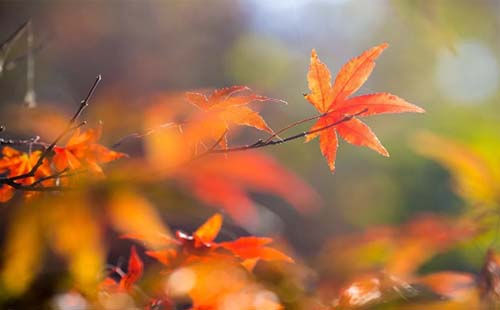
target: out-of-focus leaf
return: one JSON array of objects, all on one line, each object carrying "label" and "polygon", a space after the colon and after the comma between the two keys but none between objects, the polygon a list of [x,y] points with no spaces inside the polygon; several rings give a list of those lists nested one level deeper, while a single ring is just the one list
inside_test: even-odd
[{"label": "out-of-focus leaf", "polygon": [[34,205],[26,204],[16,211],[14,217],[10,220],[10,224],[7,232],[5,248],[3,254],[4,263],[1,270],[1,284],[8,294],[13,295],[17,295],[23,293],[29,286],[37,274],[42,265],[42,259],[44,250],[43,225],[38,212],[33,212]]},{"label": "out-of-focus leaf", "polygon": [[449,139],[427,132],[422,132],[415,137],[412,144],[416,151],[421,154],[438,162],[449,170],[453,178],[453,182],[456,193],[471,203],[479,203],[489,205],[494,205],[500,203],[500,172],[490,165],[486,159],[471,148],[465,145]]},{"label": "out-of-focus leaf", "polygon": [[255,282],[243,268],[237,264],[226,261],[220,261],[213,259],[204,262],[194,264],[174,270],[169,276],[167,283],[167,289],[172,295],[176,296],[188,295],[193,302],[193,309],[224,309],[247,310],[259,309],[264,310],[276,310],[283,309],[276,295]]},{"label": "out-of-focus leaf", "polygon": [[75,285],[85,292],[93,292],[97,286],[99,277],[102,272],[104,264],[104,250],[101,240],[101,227],[86,198],[78,195],[72,195],[63,199],[55,199],[51,201],[50,206],[52,207],[45,209],[48,214],[44,215],[46,222],[46,228],[50,243],[54,250],[65,258],[69,265],[69,269],[74,281]]},{"label": "out-of-focus leaf", "polygon": [[114,228],[119,232],[125,235],[139,235],[149,249],[155,249],[163,244],[163,238],[170,236],[171,234],[168,228],[163,224],[160,216],[156,209],[149,201],[132,190],[122,189],[112,193],[107,209],[108,216]]},{"label": "out-of-focus leaf", "polygon": [[127,272],[120,280],[120,287],[127,291],[131,289],[135,282],[139,280],[143,274],[143,270],[144,266],[142,261],[137,253],[135,246],[132,246],[128,263]]},{"label": "out-of-focus leaf", "polygon": [[222,226],[223,219],[221,214],[216,214],[211,217],[201,226],[193,233],[193,236],[199,240],[204,243],[209,243],[215,240]]},{"label": "out-of-focus leaf", "polygon": [[198,198],[207,204],[221,207],[240,223],[243,224],[256,218],[253,203],[248,192],[253,191],[273,194],[284,199],[299,211],[306,212],[314,210],[318,206],[319,200],[318,195],[305,183],[292,173],[288,171],[269,156],[259,152],[244,152],[231,154],[226,158],[219,156],[210,156],[192,163],[188,166],[179,170],[174,177]]}]

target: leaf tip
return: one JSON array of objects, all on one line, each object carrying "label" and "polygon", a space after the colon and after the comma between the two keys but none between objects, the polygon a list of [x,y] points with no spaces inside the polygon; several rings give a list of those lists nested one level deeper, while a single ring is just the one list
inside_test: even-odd
[{"label": "leaf tip", "polygon": [[385,147],[380,143],[380,142],[379,140],[379,144],[375,149],[379,154],[385,157],[390,157],[389,153]]},{"label": "leaf tip", "polygon": [[415,113],[426,113],[426,110],[424,108],[417,106],[416,105]]},{"label": "leaf tip", "polygon": [[332,174],[335,172],[335,162],[333,161],[328,161],[328,166]]}]

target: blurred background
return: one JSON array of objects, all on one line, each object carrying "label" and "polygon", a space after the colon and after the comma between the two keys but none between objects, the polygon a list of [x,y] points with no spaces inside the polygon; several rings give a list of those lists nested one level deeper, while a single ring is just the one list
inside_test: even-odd
[{"label": "blurred background", "polygon": [[[447,215],[459,214],[468,204],[451,190],[449,173],[439,165],[420,156],[413,150],[414,134],[424,129],[453,138],[473,147],[498,164],[500,145],[500,63],[500,1],[490,0],[407,1],[399,0],[323,0],[101,1],[8,1],[0,1],[0,43],[27,20],[31,20],[35,43],[42,46],[35,53],[35,77],[36,109],[27,109],[23,103],[26,92],[26,62],[22,61],[0,72],[0,122],[8,129],[3,135],[15,138],[45,133],[35,123],[50,119],[49,110],[71,114],[97,74],[102,74],[103,80],[92,107],[86,112],[89,122],[103,121],[106,134],[104,140],[108,145],[128,133],[144,129],[137,116],[151,104],[143,99],[155,94],[196,89],[218,88],[231,85],[247,85],[258,93],[288,101],[288,105],[264,104],[261,113],[274,129],[315,114],[314,108],[301,96],[308,91],[306,77],[311,49],[315,48],[334,75],[345,62],[372,46],[387,42],[391,45],[378,60],[376,69],[358,94],[388,91],[426,109],[423,115],[387,115],[369,118],[367,122],[391,154],[391,158],[384,158],[369,150],[341,142],[335,175],[330,173],[315,141],[309,146],[299,140],[266,150],[317,190],[323,201],[321,210],[305,217],[278,199],[256,196],[256,200],[270,208],[258,207],[272,216],[268,226],[259,231],[285,235],[296,250],[305,257],[312,255],[332,236],[357,231],[379,224],[399,224],[427,211]],[[197,218],[191,222],[179,216],[170,220],[171,226],[196,225],[211,212],[206,210],[195,213]],[[25,39],[20,39],[9,54],[13,59],[25,50]],[[256,132],[240,136],[233,144],[251,142]],[[129,153],[139,153],[137,142],[120,149]],[[464,259],[462,267],[467,268],[468,261]]]}]

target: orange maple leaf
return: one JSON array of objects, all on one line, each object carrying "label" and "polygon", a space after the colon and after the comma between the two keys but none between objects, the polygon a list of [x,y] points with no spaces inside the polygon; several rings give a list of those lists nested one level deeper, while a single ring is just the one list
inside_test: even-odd
[{"label": "orange maple leaf", "polygon": [[75,170],[81,168],[87,168],[91,171],[102,175],[102,169],[98,164],[107,163],[125,156],[127,154],[113,151],[97,143],[102,133],[102,129],[100,125],[97,129],[90,129],[82,133],[77,129],[64,147],[55,146],[54,151],[53,162],[57,170],[61,171],[65,169]]},{"label": "orange maple leaf", "polygon": [[232,154],[226,158],[222,157],[208,157],[197,161],[176,171],[175,178],[197,198],[206,204],[223,208],[235,220],[243,226],[257,220],[257,214],[249,192],[259,192],[272,194],[282,198],[298,210],[305,213],[314,210],[320,200],[316,192],[296,175],[288,171],[272,158],[261,152],[251,151]]},{"label": "orange maple leaf", "polygon": [[129,259],[127,268],[127,272],[124,274],[120,271],[116,271],[121,277],[120,281],[117,283],[113,278],[108,276],[101,282],[100,286],[101,290],[109,292],[130,292],[136,282],[142,277],[144,266],[142,261],[137,252],[136,247],[132,245]]},{"label": "orange maple leaf", "polygon": [[136,281],[137,282],[141,278],[143,271],[143,263],[138,254],[137,253],[135,246],[132,246],[127,269],[127,273],[122,277],[119,284],[121,288],[126,290],[130,290]]},{"label": "orange maple leaf", "polygon": [[[38,160],[41,154],[41,151],[35,151],[30,154],[21,152],[10,147],[3,147],[0,160],[0,174],[3,174],[7,177],[13,177],[29,173]],[[51,172],[47,160],[44,160],[41,166],[37,170],[34,176],[21,179],[15,182],[19,184],[28,186],[34,183],[39,178],[49,176]],[[5,202],[11,199],[14,194],[14,188],[7,185],[0,186],[0,202]],[[42,185],[51,181],[42,182]],[[28,194],[32,195],[33,193]]]},{"label": "orange maple leaf", "polygon": [[[332,85],[330,72],[327,66],[320,61],[315,50],[312,50],[310,67],[307,79],[311,93],[304,97],[323,115],[309,131],[313,132],[306,137],[306,143],[319,135],[321,152],[328,162],[330,169],[334,172],[336,154],[338,146],[337,133],[349,143],[360,146],[366,146],[385,156],[389,156],[389,154],[368,126],[355,117],[351,119],[333,126],[337,122],[347,116],[367,116],[386,113],[393,113],[412,112],[423,113],[423,109],[407,102],[403,99],[389,93],[376,93],[348,98],[362,86],[371,73],[375,65],[375,60],[389,44],[385,43],[367,50],[359,56],[352,59],[343,66]],[[333,127],[320,130],[329,126]]]},{"label": "orange maple leaf", "polygon": [[[209,97],[199,92],[187,92],[185,95],[187,100],[192,104],[199,108],[202,112],[193,119],[189,127],[188,133],[192,135],[191,139],[197,143],[207,139],[220,140],[219,146],[227,149],[227,141],[225,134],[232,125],[242,125],[252,127],[266,132],[273,133],[273,131],[259,114],[247,106],[250,102],[257,102],[272,101],[281,102],[283,101],[259,95],[252,92],[249,93],[250,89],[245,86],[233,86],[214,90]],[[240,94],[245,91],[245,94]]]},{"label": "orange maple leaf", "polygon": [[[175,239],[169,238],[164,238],[166,249],[151,251],[147,251],[146,254],[156,259],[160,262],[168,266],[184,264],[200,258],[207,257],[229,258],[236,257],[244,267],[253,267],[258,260],[293,262],[293,259],[281,252],[267,245],[272,242],[272,238],[254,237],[256,236],[241,237],[233,241],[221,242],[214,242],[222,226],[223,218],[221,214],[215,214],[190,235],[182,231],[178,230],[175,235]],[[141,236],[125,236],[141,240]],[[170,246],[180,246],[176,250]]]}]

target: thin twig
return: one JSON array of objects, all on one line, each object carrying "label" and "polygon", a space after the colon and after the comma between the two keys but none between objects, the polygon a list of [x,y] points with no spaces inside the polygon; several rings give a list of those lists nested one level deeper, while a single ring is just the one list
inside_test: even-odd
[{"label": "thin twig", "polygon": [[210,152],[216,149],[216,148],[226,136],[228,131],[227,128],[223,133],[218,139],[207,151]]},{"label": "thin twig", "polygon": [[38,136],[27,139],[16,140],[12,139],[6,139],[0,138],[0,145],[16,145],[18,146],[22,145],[35,146],[39,147],[44,148],[48,147],[50,145],[48,143],[39,141],[39,136]]},{"label": "thin twig", "polygon": [[[101,75],[98,75],[95,80],[86,97],[80,103],[80,105],[75,113],[68,123],[66,127],[55,139],[49,146],[44,149],[34,166],[27,173],[7,178],[0,178],[0,184],[5,184],[20,190],[26,190],[47,191],[40,188],[31,188],[15,182],[17,180],[34,177],[37,171],[41,166],[43,162],[52,152],[55,147],[64,136],[76,129],[84,125],[86,121],[76,125],[75,124],[77,120],[87,106],[89,101],[96,89],[98,85],[102,78]],[[53,190],[58,190],[59,187],[43,187],[46,189],[50,188]]]},{"label": "thin twig", "polygon": [[53,179],[63,178],[72,176],[75,173],[68,174],[69,169],[68,167],[64,169],[49,176],[42,177],[38,179],[33,183],[28,186],[33,187],[35,187],[42,183],[42,182]]},{"label": "thin twig", "polygon": [[317,119],[318,119],[331,113],[332,112],[328,112],[323,114],[314,116],[304,119],[300,120],[286,126],[270,135],[268,138],[269,139],[264,140],[264,143],[266,143],[272,140],[277,137],[279,137],[279,133],[280,134],[301,124]]},{"label": "thin twig", "polygon": [[179,127],[187,123],[185,122],[180,123],[174,122],[169,122],[158,126],[154,128],[146,129],[144,132],[140,133],[132,133],[125,136],[121,138],[110,147],[114,148],[112,149],[120,147],[125,141],[132,139],[140,139],[155,133],[158,131],[168,129],[175,127]]},{"label": "thin twig", "polygon": [[22,184],[17,183],[8,179],[4,179],[2,183],[20,191],[29,191],[42,192],[46,192],[63,191],[70,190],[73,188],[68,187],[56,186],[36,187],[26,186]]},{"label": "thin twig", "polygon": [[218,153],[227,153],[234,152],[243,151],[251,149],[255,149],[284,143],[310,135],[330,128],[336,126],[340,124],[348,121],[366,112],[367,108],[363,110],[354,114],[344,116],[343,118],[326,126],[318,128],[317,129],[304,132],[282,139],[278,140],[265,140],[267,141],[259,140],[252,144],[248,145],[230,148],[222,149],[215,149],[203,154]]},{"label": "thin twig", "polygon": [[0,44],[0,76],[1,76],[4,70],[5,66],[5,61],[11,49],[16,41],[21,37],[28,27],[28,26],[31,22],[29,20],[24,23],[14,32],[4,41]]}]

